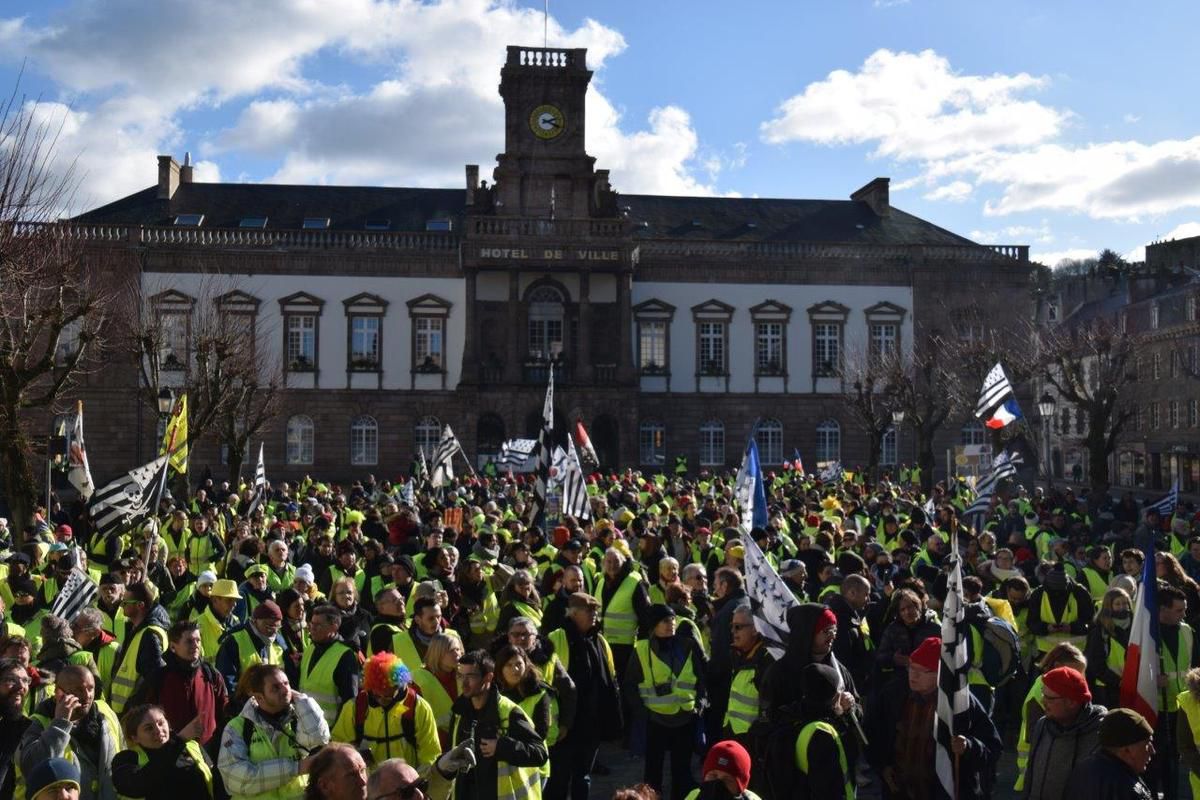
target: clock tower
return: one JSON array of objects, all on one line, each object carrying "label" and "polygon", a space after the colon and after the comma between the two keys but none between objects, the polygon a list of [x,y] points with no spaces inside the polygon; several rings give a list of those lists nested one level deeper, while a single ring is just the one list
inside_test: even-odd
[{"label": "clock tower", "polygon": [[612,215],[616,208],[609,208],[607,173],[594,171],[594,160],[585,150],[585,100],[592,73],[586,66],[586,49],[509,47],[498,90],[505,103],[505,152],[497,156],[493,211],[496,215],[564,219]]}]

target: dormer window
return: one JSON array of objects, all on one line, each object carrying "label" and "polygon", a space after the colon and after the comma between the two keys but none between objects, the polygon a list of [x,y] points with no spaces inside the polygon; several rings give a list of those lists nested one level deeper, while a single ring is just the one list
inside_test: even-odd
[{"label": "dormer window", "polygon": [[302,223],[302,229],[309,230],[321,230],[328,229],[330,225],[330,218],[326,217],[305,217]]},{"label": "dormer window", "polygon": [[205,214],[179,214],[174,219],[174,225],[179,226],[186,226],[197,227],[203,224]]},{"label": "dormer window", "polygon": [[450,232],[452,229],[452,219],[433,219],[426,222],[425,229],[428,232]]},{"label": "dormer window", "polygon": [[365,230],[372,231],[386,231],[390,230],[390,219],[368,219],[365,224]]},{"label": "dormer window", "polygon": [[267,224],[268,218],[264,216],[250,216],[248,217],[244,217],[239,221],[239,228],[265,229]]}]

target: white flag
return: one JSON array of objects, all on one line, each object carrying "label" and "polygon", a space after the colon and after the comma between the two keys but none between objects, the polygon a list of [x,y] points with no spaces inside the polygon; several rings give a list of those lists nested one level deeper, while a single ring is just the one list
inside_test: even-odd
[{"label": "white flag", "polygon": [[83,432],[83,421],[82,402],[77,405],[77,411],[67,445],[68,468],[68,479],[85,501],[89,500],[95,489],[88,462]]}]

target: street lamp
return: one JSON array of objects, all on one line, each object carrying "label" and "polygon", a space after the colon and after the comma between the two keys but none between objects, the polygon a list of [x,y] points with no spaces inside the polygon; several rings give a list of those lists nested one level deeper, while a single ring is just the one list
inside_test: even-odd
[{"label": "street lamp", "polygon": [[1044,457],[1048,494],[1052,492],[1052,471],[1050,453],[1050,429],[1055,413],[1056,399],[1046,391],[1038,400],[1038,409],[1043,423]]},{"label": "street lamp", "polygon": [[157,405],[160,416],[169,416],[173,410],[175,398],[173,390],[169,387],[164,386],[159,390],[157,398]]},{"label": "street lamp", "polygon": [[[905,416],[904,410],[900,409],[894,409],[892,415],[896,461],[899,462],[900,448],[900,428]],[[897,464],[897,477],[903,476],[899,468],[899,464]]]}]

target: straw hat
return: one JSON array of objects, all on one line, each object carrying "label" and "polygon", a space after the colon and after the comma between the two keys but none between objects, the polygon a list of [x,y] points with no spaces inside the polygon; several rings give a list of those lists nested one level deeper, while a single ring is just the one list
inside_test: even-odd
[{"label": "straw hat", "polygon": [[238,600],[242,599],[235,582],[229,579],[220,579],[215,582],[212,589],[209,594],[210,597],[226,598],[231,599]]}]

